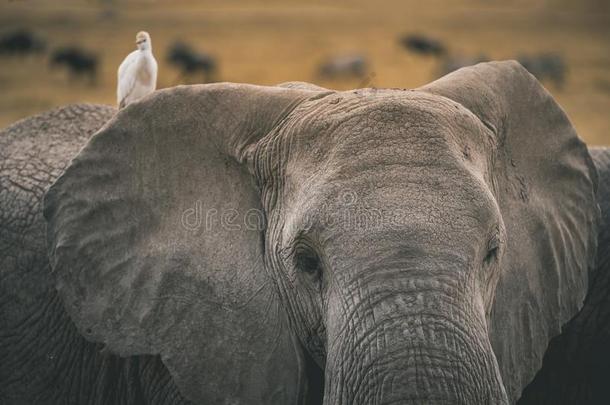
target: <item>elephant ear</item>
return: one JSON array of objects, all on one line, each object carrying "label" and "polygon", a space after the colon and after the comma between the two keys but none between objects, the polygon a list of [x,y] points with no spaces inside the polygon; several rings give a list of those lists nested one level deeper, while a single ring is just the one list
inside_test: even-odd
[{"label": "elephant ear", "polygon": [[45,195],[45,219],[51,262],[65,306],[80,331],[90,340],[105,343],[110,350],[122,355],[159,353],[184,396],[200,403],[296,403],[305,383],[299,348],[288,326],[273,280],[268,275],[263,264],[264,217],[256,185],[242,161],[256,142],[279,125],[300,102],[318,93],[296,89],[225,84],[173,88],[158,93],[125,109],[97,133]]},{"label": "elephant ear", "polygon": [[501,211],[507,234],[507,244],[489,323],[490,337],[508,394],[514,403],[539,368],[549,340],[560,332],[561,328],[580,308],[586,293],[588,269],[593,266],[597,244],[596,240],[599,211],[596,201],[597,174],[585,145],[579,138],[564,112],[540,83],[516,61],[481,64],[459,70],[419,89],[452,99],[472,111],[494,135],[496,148],[490,154],[494,183],[492,187]]}]

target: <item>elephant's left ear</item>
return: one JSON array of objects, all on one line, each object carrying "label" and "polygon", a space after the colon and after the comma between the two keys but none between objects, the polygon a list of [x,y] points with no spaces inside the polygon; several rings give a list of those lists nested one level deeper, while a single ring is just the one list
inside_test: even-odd
[{"label": "elephant's left ear", "polygon": [[540,83],[516,61],[481,64],[459,70],[419,89],[451,99],[471,110],[493,134],[496,147],[490,150],[489,158],[493,168],[494,190],[507,231],[507,244],[490,320],[490,337],[509,396],[515,401],[540,367],[548,342],[579,309],[586,294],[588,269],[594,265],[597,242],[597,226],[599,210],[596,200],[597,174],[585,144],[581,141],[562,109]]},{"label": "elephant's left ear", "polygon": [[278,129],[300,103],[320,93],[305,90],[223,83],[194,86],[182,86],[160,91],[123,109],[95,135],[48,191],[44,200],[49,254],[59,293],[74,323],[88,339],[106,344],[110,351],[123,355],[150,353],[160,355],[183,395],[198,404],[274,404],[297,403],[304,393],[306,377],[299,346],[289,326],[289,320],[281,305],[275,281],[264,265],[264,214],[258,188],[248,169],[247,158],[260,139]]}]

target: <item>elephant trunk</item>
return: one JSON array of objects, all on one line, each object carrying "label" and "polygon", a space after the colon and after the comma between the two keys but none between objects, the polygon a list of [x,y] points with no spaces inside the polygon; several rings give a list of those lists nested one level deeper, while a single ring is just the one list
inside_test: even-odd
[{"label": "elephant trunk", "polygon": [[442,282],[410,282],[410,288],[366,294],[350,294],[351,297],[363,297],[351,305],[333,305],[339,310],[328,315],[342,319],[339,327],[328,330],[328,354],[326,366],[325,404],[382,404],[397,403],[412,404],[435,403],[470,404],[508,404],[507,398],[487,334],[484,313],[475,299],[461,301],[450,289],[440,287]]}]

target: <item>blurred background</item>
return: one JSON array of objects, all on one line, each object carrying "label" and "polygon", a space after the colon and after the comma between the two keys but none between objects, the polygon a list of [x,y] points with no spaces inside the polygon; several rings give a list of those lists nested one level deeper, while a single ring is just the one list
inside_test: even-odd
[{"label": "blurred background", "polygon": [[306,81],[337,89],[364,87],[413,88],[429,82],[454,69],[485,60],[517,59],[539,78],[565,109],[581,136],[590,144],[610,144],[610,0],[404,0],[388,1],[338,0],[334,1],[260,0],[199,1],[105,0],[3,0],[0,4],[0,128],[31,114],[72,102],[116,103],[116,71],[123,58],[135,48],[135,33],[145,29],[151,34],[154,53],[159,64],[158,89],[184,83],[231,81],[270,85],[293,80]]}]

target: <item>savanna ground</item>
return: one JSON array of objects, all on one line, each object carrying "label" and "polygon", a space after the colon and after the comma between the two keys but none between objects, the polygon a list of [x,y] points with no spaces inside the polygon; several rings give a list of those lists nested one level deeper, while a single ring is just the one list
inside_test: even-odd
[{"label": "savanna ground", "polygon": [[[159,88],[175,85],[178,72],[165,61],[166,48],[176,39],[181,39],[214,56],[219,62],[219,80],[263,84],[272,84],[292,80],[310,81],[329,87],[343,89],[357,87],[416,87],[437,78],[438,60],[407,53],[396,40],[403,33],[420,32],[442,40],[455,55],[474,56],[483,53],[494,59],[511,59],[522,53],[554,52],[564,56],[568,67],[567,83],[561,89],[545,84],[565,109],[582,137],[590,144],[610,144],[610,0],[468,0],[324,1],[268,0],[199,1],[191,0],[163,1],[86,1],[0,0],[0,34],[14,28],[28,28],[45,37],[51,47],[75,44],[95,51],[101,59],[99,80],[94,87],[83,81],[71,81],[63,70],[49,70],[48,55],[0,59],[0,128],[18,119],[59,105],[75,102],[115,103],[116,69],[127,53],[134,49],[134,37],[138,30],[149,30],[153,40],[153,49],[159,63]],[[366,78],[330,82],[316,77],[316,69],[321,60],[331,54],[365,54],[371,64]]]}]

